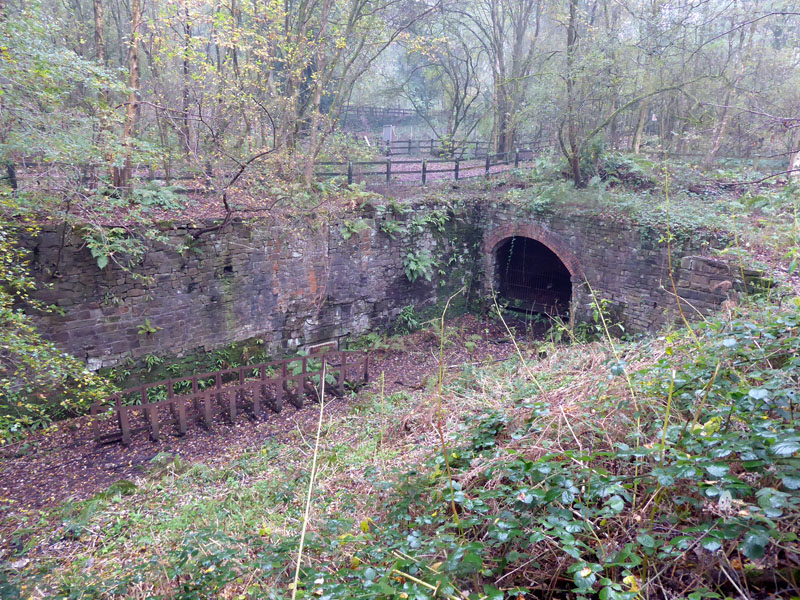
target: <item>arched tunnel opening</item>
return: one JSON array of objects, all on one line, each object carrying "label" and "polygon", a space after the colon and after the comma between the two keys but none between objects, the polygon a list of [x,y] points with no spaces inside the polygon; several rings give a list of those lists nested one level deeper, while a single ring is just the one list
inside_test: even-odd
[{"label": "arched tunnel opening", "polygon": [[509,309],[525,312],[564,316],[568,313],[572,292],[571,276],[568,269],[555,253],[544,244],[533,239],[520,236],[514,236],[502,242],[496,252],[496,280],[501,298],[505,299]]}]

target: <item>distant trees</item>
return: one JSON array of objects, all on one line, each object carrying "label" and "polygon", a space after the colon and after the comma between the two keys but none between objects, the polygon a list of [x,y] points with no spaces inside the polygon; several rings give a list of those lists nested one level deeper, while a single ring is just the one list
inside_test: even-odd
[{"label": "distant trees", "polygon": [[[493,140],[496,153],[509,150],[522,137],[538,136],[543,142],[560,146],[576,184],[584,182],[580,166],[591,162],[593,153],[605,147],[694,154],[709,164],[720,154],[769,156],[785,162],[797,144],[788,142],[795,129],[777,129],[768,114],[789,116],[798,106],[798,48],[800,44],[800,16],[783,2],[746,0],[710,0],[703,2],[652,0],[450,0],[428,18],[439,24],[415,28],[416,40],[404,40],[406,49],[428,44],[427,30],[452,28],[483,51],[475,70],[481,94],[469,107],[483,138]],[[446,88],[445,78],[434,78],[416,96],[430,97]]]},{"label": "distant trees", "polygon": [[437,138],[443,141],[442,147],[446,148],[455,141],[469,138],[480,121],[480,115],[472,108],[480,98],[482,91],[481,72],[484,56],[483,50],[474,38],[449,22],[434,21],[422,24],[422,31],[417,29],[414,36],[404,47],[405,53],[403,69],[398,71],[401,76],[396,83],[395,93],[410,103]]},{"label": "distant trees", "polygon": [[511,151],[523,137],[560,147],[573,178],[580,185],[594,153],[606,147],[697,154],[709,164],[723,154],[766,156],[787,162],[799,143],[793,120],[798,113],[800,14],[780,0],[288,0],[280,3],[233,0],[72,0],[68,5],[54,0],[4,2],[0,30],[8,58],[0,62],[4,93],[0,101],[0,159],[11,168],[21,156],[37,156],[49,162],[89,162],[111,187],[127,188],[134,164],[159,165],[170,175],[178,164],[204,174],[250,164],[274,153],[273,174],[312,181],[313,168],[346,103],[361,98],[415,107],[437,137],[447,140],[473,135],[492,141],[495,152]]}]

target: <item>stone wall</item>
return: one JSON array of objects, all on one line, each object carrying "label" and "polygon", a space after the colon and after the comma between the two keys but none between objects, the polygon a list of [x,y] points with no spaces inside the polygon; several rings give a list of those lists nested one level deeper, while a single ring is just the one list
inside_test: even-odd
[{"label": "stone wall", "polygon": [[[623,220],[580,211],[532,213],[509,204],[478,203],[456,214],[451,211],[444,231],[424,219],[434,208],[417,204],[411,212],[397,218],[371,210],[348,220],[329,224],[281,224],[233,222],[223,230],[203,236],[182,254],[174,250],[187,238],[185,229],[168,230],[169,244],[151,244],[142,264],[130,272],[112,264],[100,270],[78,233],[72,231],[63,244],[58,227],[27,242],[34,252],[34,269],[53,286],[38,295],[64,311],[38,317],[39,328],[68,352],[85,359],[92,369],[154,354],[179,355],[201,349],[209,350],[242,340],[261,337],[268,352],[275,355],[306,345],[387,327],[405,306],[429,307],[450,290],[474,280],[487,295],[492,287],[496,247],[510,236],[521,235],[539,240],[559,256],[572,275],[571,317],[576,320],[589,319],[594,307],[588,283],[598,298],[608,299],[615,318],[629,331],[649,331],[675,318],[666,251],[660,233]],[[698,234],[674,241],[673,271],[680,294],[703,314],[715,309],[729,296],[731,270],[699,256],[721,241]],[[422,277],[411,283],[404,270],[408,252],[428,252],[439,262],[429,281]],[[388,219],[396,220],[404,229],[393,238],[381,225]]]},{"label": "stone wall", "polygon": [[[78,234],[72,231],[61,249],[61,229],[45,231],[35,240],[29,240],[39,277],[53,286],[37,295],[59,307],[63,313],[37,317],[40,330],[70,353],[85,359],[92,369],[113,365],[126,358],[140,359],[150,354],[181,354],[200,349],[208,350],[251,338],[262,338],[269,353],[280,354],[305,345],[386,327],[407,304],[423,307],[435,303],[442,292],[463,283],[466,268],[434,271],[431,282],[422,277],[411,283],[404,271],[404,258],[409,251],[426,251],[446,265],[471,265],[476,237],[465,219],[451,219],[443,233],[429,226],[416,227],[416,234],[394,239],[379,229],[381,220],[373,212],[349,222],[350,230],[341,223],[323,226],[309,224],[279,225],[235,221],[223,230],[202,237],[182,255],[175,250],[186,238],[186,230],[168,230],[169,244],[152,244],[141,265],[133,270],[139,277],[112,264],[101,270]],[[399,218],[407,221],[425,213],[420,206],[415,213]]]},{"label": "stone wall", "polygon": [[735,261],[731,262],[712,257],[687,255],[683,257],[677,270],[676,284],[677,294],[681,299],[684,315],[691,320],[698,315],[707,315],[719,309],[725,302],[736,301],[739,295],[768,290],[772,282],[764,277],[764,272],[746,268]]},{"label": "stone wall", "polygon": [[[525,236],[544,243],[560,258],[571,274],[573,292],[570,317],[574,320],[590,319],[595,305],[592,295],[608,301],[613,316],[629,333],[653,330],[674,319],[675,301],[668,269],[669,262],[663,233],[623,219],[577,210],[571,214],[549,211],[534,214],[511,204],[497,203],[485,207],[480,218],[484,230],[482,282],[486,293],[496,286],[496,250],[502,241],[512,236]],[[725,242],[713,235],[696,232],[691,236],[674,236],[672,263],[675,280],[682,282],[681,294],[690,291],[699,300],[700,311],[705,314],[719,306],[726,297],[725,291],[714,287],[717,281],[687,273],[691,264],[681,259],[686,256],[699,254]]]}]

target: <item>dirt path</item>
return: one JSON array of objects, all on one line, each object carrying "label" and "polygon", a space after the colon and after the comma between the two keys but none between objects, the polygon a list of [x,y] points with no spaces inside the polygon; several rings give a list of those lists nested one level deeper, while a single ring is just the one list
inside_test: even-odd
[{"label": "dirt path", "polygon": [[[296,430],[313,431],[318,413],[318,404],[309,403],[300,411],[288,404],[279,414],[265,411],[256,420],[251,416],[240,416],[234,424],[226,423],[219,414],[210,430],[193,423],[184,437],[165,434],[160,442],[151,442],[145,433],[136,434],[128,448],[118,444],[99,446],[92,440],[89,419],[84,417],[62,422],[51,432],[31,436],[22,442],[4,449],[0,457],[0,535],[3,547],[9,538],[7,534],[20,527],[20,515],[28,515],[70,499],[82,500],[102,491],[115,481],[139,476],[150,467],[149,462],[160,452],[175,453],[188,462],[212,464],[223,463],[247,449],[260,446],[269,438],[285,439]],[[384,374],[385,394],[389,395],[399,390],[414,391],[425,389],[426,381],[438,371],[439,336],[430,331],[421,331],[396,341],[398,348],[373,350],[370,368],[371,382],[355,396],[333,399],[326,405],[327,419],[334,419],[350,410],[350,406],[366,395],[377,391],[380,374]],[[456,374],[458,365],[507,359],[514,351],[501,322],[465,315],[449,322],[446,336],[445,365],[448,373]]]}]

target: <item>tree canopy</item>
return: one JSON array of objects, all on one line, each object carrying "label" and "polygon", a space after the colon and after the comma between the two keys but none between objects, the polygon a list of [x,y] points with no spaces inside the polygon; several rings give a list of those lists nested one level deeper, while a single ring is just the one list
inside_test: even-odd
[{"label": "tree canopy", "polygon": [[223,165],[237,169],[270,155],[276,175],[312,182],[314,163],[325,151],[348,103],[413,108],[421,118],[423,137],[489,140],[496,152],[508,152],[522,139],[533,139],[560,149],[578,186],[585,183],[585,167],[600,148],[699,155],[707,164],[720,156],[766,157],[797,165],[800,13],[792,3],[776,0],[426,0],[288,0],[284,3],[232,0],[91,0],[12,2],[3,3],[0,19],[3,53],[0,63],[0,153],[14,181],[14,165],[23,160],[93,167],[117,188],[128,188],[133,166],[157,167],[173,174],[183,169],[201,173]]}]

